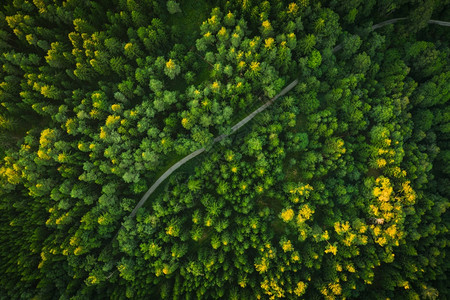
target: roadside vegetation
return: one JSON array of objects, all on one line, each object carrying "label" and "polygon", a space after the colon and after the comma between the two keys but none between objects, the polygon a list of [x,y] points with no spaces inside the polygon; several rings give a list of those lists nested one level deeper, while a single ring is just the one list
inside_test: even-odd
[{"label": "roadside vegetation", "polygon": [[[449,6],[442,1],[258,1],[247,0],[207,1],[69,0],[60,5],[50,1],[10,0],[0,8],[0,299],[157,299],[161,298],[238,299],[339,299],[343,298],[448,299],[448,268],[450,169],[449,140],[450,54]],[[131,212],[154,183],[178,161],[202,147],[204,151],[171,174],[135,213]],[[297,85],[233,133],[232,127],[296,80]],[[213,139],[226,134],[218,143]]]}]

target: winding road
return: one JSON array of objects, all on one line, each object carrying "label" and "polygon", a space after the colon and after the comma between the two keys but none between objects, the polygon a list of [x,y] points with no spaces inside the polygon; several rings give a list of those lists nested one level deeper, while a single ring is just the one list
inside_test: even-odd
[{"label": "winding road", "polygon": [[[130,214],[129,217],[134,217],[140,207],[144,204],[149,197],[165,179],[169,176],[176,170],[184,164],[193,158],[197,156],[206,150],[204,147],[193,152],[177,162],[161,175],[157,180],[149,189],[144,195]],[[231,128],[231,134],[224,134],[217,137],[213,140],[214,144],[222,140],[230,135],[239,129],[246,124],[251,120],[258,114],[263,111],[275,101],[280,97],[284,96],[287,93],[298,84],[298,79],[296,79],[282,90],[281,92],[261,106]]]},{"label": "winding road", "polygon": [[[195,151],[178,161],[159,177],[157,180],[144,195],[130,214],[129,217],[135,216],[139,208],[141,208],[150,196],[162,182],[181,166],[193,158],[204,152],[206,148],[202,148]],[[216,143],[222,140],[230,135],[246,124],[258,114],[263,111],[280,97],[282,97],[298,84],[298,79],[296,79],[283,89],[281,92],[254,111],[245,118],[233,126],[230,134],[224,134],[217,137],[213,140]],[[371,30],[373,30],[407,19],[405,18],[395,18],[373,25]],[[428,24],[435,24],[450,27],[450,22],[435,20],[429,20]],[[332,52],[334,53],[342,49],[342,43],[333,48]],[[107,281],[111,276],[117,272],[117,269],[106,277]],[[117,233],[114,238],[117,237],[118,231]]]},{"label": "winding road", "polygon": [[[372,30],[375,30],[388,25],[391,24],[395,23],[399,21],[405,20],[408,18],[394,18],[374,25],[372,26]],[[431,24],[436,24],[438,25],[450,27],[450,22],[435,20],[429,20],[428,23]],[[342,49],[342,43],[333,48],[332,52],[334,53]]]},{"label": "winding road", "polygon": [[[176,170],[184,164],[193,158],[197,156],[206,150],[205,148],[200,148],[178,161],[159,177],[156,181],[143,196],[128,217],[134,217],[140,207],[144,206],[143,205],[150,196],[164,180],[168,177]],[[296,79],[287,86],[278,94],[270,100],[254,111],[245,118],[236,124],[231,128],[232,132],[229,134],[224,134],[217,137],[213,140],[214,144],[222,140],[239,129],[246,124],[251,120],[258,114],[264,110],[280,97],[284,96],[287,93],[294,87],[298,84],[298,79]],[[376,29],[398,22],[407,18],[395,18],[373,25],[371,30],[376,30]],[[450,22],[441,21],[437,20],[429,20],[428,23],[431,24],[435,24],[443,26],[450,26]],[[333,48],[332,52],[335,53],[343,48],[342,43]]]}]

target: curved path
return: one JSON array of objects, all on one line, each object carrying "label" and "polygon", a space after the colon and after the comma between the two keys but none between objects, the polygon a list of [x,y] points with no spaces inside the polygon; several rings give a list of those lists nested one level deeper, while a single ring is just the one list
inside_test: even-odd
[{"label": "curved path", "polygon": [[[206,149],[203,147],[193,152],[177,162],[161,175],[157,180],[149,189],[143,196],[128,217],[134,217],[139,209],[141,208],[150,196],[165,179],[169,176],[176,170],[184,164],[193,158],[204,152]],[[251,120],[258,114],[263,111],[275,101],[280,97],[284,96],[287,93],[298,84],[298,79],[296,79],[283,89],[281,92],[261,106],[231,128],[231,133],[227,134],[223,134],[217,137],[213,141],[213,143],[217,143],[230,135],[239,129],[246,124]],[[117,272],[117,268],[105,278],[108,280]],[[116,234],[113,239],[113,240],[118,236],[119,230]]]},{"label": "curved path", "polygon": [[[136,213],[139,208],[144,204],[149,197],[164,180],[169,176],[177,169],[188,161],[205,151],[204,147],[193,152],[177,162],[158,178],[157,180],[144,195],[130,214],[129,217],[133,217]],[[224,134],[219,136],[214,139],[214,143],[218,142],[222,140],[228,136],[236,131],[247,123],[252,119],[258,114],[264,110],[280,97],[284,95],[288,92],[294,87],[298,84],[298,79],[296,79],[282,90],[282,91],[273,98],[254,111],[245,118],[233,126],[231,134]],[[397,18],[389,20],[373,25],[371,30],[374,30],[390,24],[392,24],[398,21],[406,19],[407,18]],[[443,26],[450,26],[450,22],[441,21],[437,20],[429,20],[428,23],[431,24],[435,24]],[[334,53],[342,49],[342,43],[333,48],[332,52]],[[106,278],[108,279],[117,272],[117,269]]]},{"label": "curved path", "polygon": [[[372,30],[376,30],[377,29],[397,22],[403,20],[408,19],[406,18],[394,18],[374,25],[372,26]],[[436,24],[438,25],[450,27],[450,22],[435,20],[429,20],[428,23],[431,24]],[[333,48],[332,52],[334,53],[342,49],[342,43]]]},{"label": "curved path", "polygon": [[428,23],[431,24],[435,24],[443,26],[450,27],[450,22],[435,20],[429,20]]},{"label": "curved path", "polygon": [[[169,176],[176,170],[184,164],[193,158],[197,156],[206,150],[204,147],[193,152],[177,162],[161,175],[157,180],[144,195],[130,214],[129,217],[134,217],[137,211],[146,201],[149,197],[164,180]],[[222,140],[232,134],[251,120],[258,114],[264,110],[280,97],[284,96],[287,93],[294,87],[298,84],[298,79],[296,79],[282,90],[282,91],[273,98],[254,111],[242,120],[233,126],[230,134],[224,134],[217,137],[212,142],[216,143]]]},{"label": "curved path", "polygon": [[[150,196],[162,182],[176,170],[184,164],[193,158],[205,151],[204,147],[193,152],[177,162],[161,175],[157,180],[142,197],[136,206],[130,214],[129,217],[133,217],[137,212],[139,208],[143,205]],[[233,126],[231,129],[232,130],[230,134],[224,134],[217,137],[213,140],[214,143],[218,142],[225,138],[236,131],[247,123],[252,119],[258,114],[264,110],[280,97],[284,96],[287,93],[294,87],[298,84],[298,79],[296,79],[282,90],[282,91],[273,98],[254,111],[245,118]],[[373,25],[371,30],[373,30],[398,22],[407,18],[395,18]],[[450,26],[450,22],[435,20],[429,20],[428,23],[431,24],[435,24],[443,26]],[[343,48],[342,43],[333,48],[332,52],[335,53]]]},{"label": "curved path", "polygon": [[[399,21],[407,19],[408,18],[396,18],[394,19],[388,20],[377,24],[372,26],[372,30],[374,30]],[[448,27],[450,26],[450,22],[435,20],[428,20],[427,24],[435,24]]]}]

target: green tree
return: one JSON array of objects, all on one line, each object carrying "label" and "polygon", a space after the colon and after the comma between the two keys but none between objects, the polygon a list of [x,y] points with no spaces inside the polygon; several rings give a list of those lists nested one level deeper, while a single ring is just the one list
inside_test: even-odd
[{"label": "green tree", "polygon": [[174,14],[177,13],[182,12],[180,6],[177,2],[172,0],[168,0],[166,3],[167,9],[170,14]]},{"label": "green tree", "polygon": [[181,69],[179,65],[177,65],[175,61],[171,59],[169,59],[165,64],[164,71],[167,76],[171,79],[174,79],[176,75],[177,75],[180,73]]}]

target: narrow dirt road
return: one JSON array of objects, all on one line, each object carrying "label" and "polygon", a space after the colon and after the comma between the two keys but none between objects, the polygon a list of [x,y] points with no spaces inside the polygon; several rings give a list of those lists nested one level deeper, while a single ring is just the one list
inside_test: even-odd
[{"label": "narrow dirt road", "polygon": [[[131,217],[135,216],[137,210],[141,207],[160,184],[176,170],[184,164],[193,158],[205,151],[204,147],[193,152],[180,160],[171,167],[162,175],[156,181],[144,195],[130,214],[129,216]],[[287,86],[278,94],[273,98],[254,111],[245,118],[233,126],[231,134],[224,134],[219,136],[214,139],[214,143],[218,142],[225,138],[239,129],[246,124],[258,114],[264,110],[280,97],[284,96],[287,93],[294,87],[298,84],[298,79],[296,79]],[[407,18],[395,18],[373,25],[371,30],[375,30],[380,28],[397,22]],[[443,26],[450,26],[450,22],[441,21],[437,20],[429,20],[428,23],[431,24],[437,24]],[[342,43],[333,48],[332,52],[334,53],[342,49]]]},{"label": "narrow dirt road", "polygon": [[[176,170],[184,164],[193,158],[205,151],[205,148],[201,148],[197,150],[186,156],[177,162],[161,175],[157,180],[144,195],[130,214],[129,217],[134,217],[138,210],[146,201],[150,196],[164,180],[168,177]],[[298,79],[296,79],[282,90],[281,92],[261,106],[231,128],[232,132],[229,134],[224,134],[219,136],[214,139],[214,144],[222,140],[228,136],[233,133],[246,124],[251,120],[258,114],[263,111],[275,101],[280,97],[284,96],[287,93],[298,84]]]},{"label": "narrow dirt road", "polygon": [[[136,213],[143,205],[160,184],[176,170],[188,161],[205,151],[204,147],[193,152],[177,162],[164,173],[157,180],[144,195],[140,200],[129,216],[134,217]],[[296,79],[282,90],[281,92],[254,111],[245,118],[233,126],[230,134],[224,134],[219,136],[214,139],[214,143],[218,142],[230,135],[246,124],[258,114],[263,111],[280,97],[282,97],[298,84],[298,79]],[[399,21],[407,19],[405,18],[396,18],[373,25],[371,30],[374,30]],[[435,24],[443,26],[450,26],[450,22],[435,20],[429,20],[428,24]],[[332,52],[334,53],[342,49],[342,43],[333,48]],[[108,279],[117,272],[117,269],[106,277]],[[116,238],[117,234],[113,237]]]},{"label": "narrow dirt road", "polygon": [[[407,19],[408,18],[394,18],[374,25],[372,26],[372,30],[375,30],[388,25],[391,24],[395,23],[399,21]],[[438,25],[450,27],[450,22],[435,20],[429,20],[428,23],[431,24],[436,24]],[[333,48],[332,52],[334,53],[342,49],[342,43]]]}]

